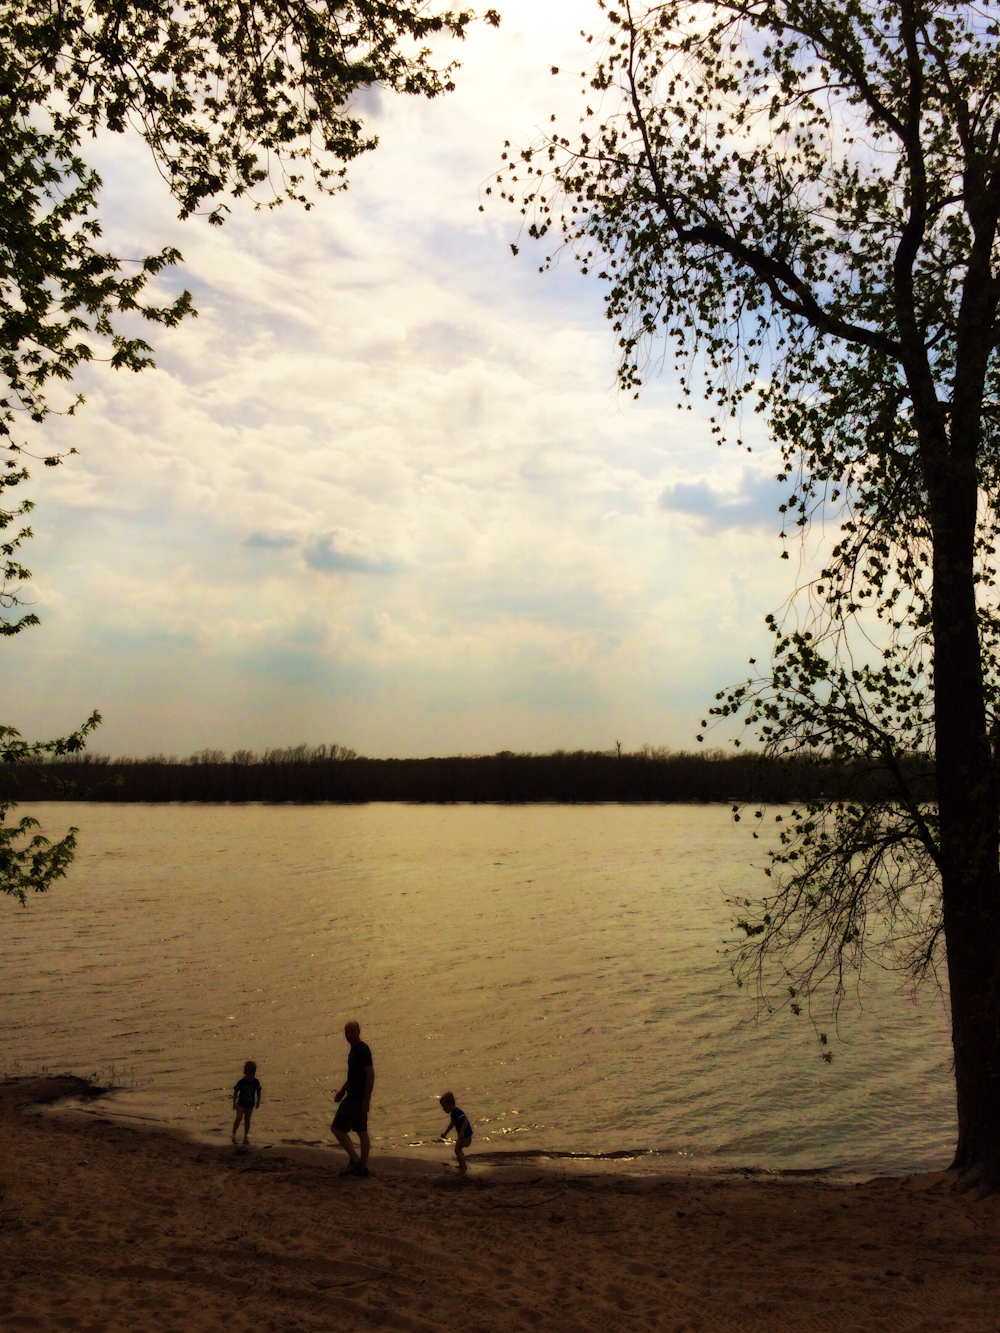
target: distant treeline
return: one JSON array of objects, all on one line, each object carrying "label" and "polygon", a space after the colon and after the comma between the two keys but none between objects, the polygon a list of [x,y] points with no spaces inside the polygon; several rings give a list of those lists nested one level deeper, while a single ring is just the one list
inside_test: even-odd
[{"label": "distant treeline", "polygon": [[[792,803],[820,796],[864,798],[885,791],[890,777],[879,770],[847,770],[815,757],[765,758],[754,753],[711,750],[693,753],[646,747],[639,751],[520,753],[417,759],[372,759],[339,746],[302,746],[262,753],[204,751],[184,759],[159,755],[138,759],[85,755],[0,773],[0,794],[19,800],[90,800],[106,802],[184,802],[355,803],[387,801],[444,803],[729,802]],[[926,759],[914,758],[912,772],[928,783]]]}]

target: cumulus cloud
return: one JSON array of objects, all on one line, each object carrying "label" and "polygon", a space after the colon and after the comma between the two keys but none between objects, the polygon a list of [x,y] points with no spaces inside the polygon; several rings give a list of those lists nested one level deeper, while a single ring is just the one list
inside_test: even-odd
[{"label": "cumulus cloud", "polygon": [[397,572],[398,564],[384,557],[375,557],[337,546],[342,537],[336,533],[327,533],[310,537],[303,547],[303,557],[307,566],[313,570],[349,572],[382,576]]},{"label": "cumulus cloud", "polygon": [[244,545],[253,548],[276,551],[290,548],[297,545],[297,539],[287,534],[276,533],[257,530],[244,537]]},{"label": "cumulus cloud", "polygon": [[707,528],[716,531],[732,528],[766,527],[777,531],[780,525],[779,507],[788,490],[781,487],[773,474],[764,474],[745,467],[736,490],[727,489],[702,479],[690,482],[677,481],[660,492],[657,503],[662,510],[688,515],[702,520]]}]

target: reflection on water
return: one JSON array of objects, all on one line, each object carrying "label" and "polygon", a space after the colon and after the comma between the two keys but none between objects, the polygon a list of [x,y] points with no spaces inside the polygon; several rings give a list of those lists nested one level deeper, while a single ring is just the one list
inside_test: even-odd
[{"label": "reflection on water", "polygon": [[23,909],[0,903],[0,986],[5,1024],[2,1060],[8,1071],[118,1069],[135,1082],[116,1096],[117,1108],[209,1134],[228,1133],[231,1089],[248,1057],[256,1060],[265,1095],[253,1129],[258,1142],[331,1142],[332,1096],[345,1077],[344,1020],[356,1015],[373,1050],[377,1077],[371,1126],[376,1149],[428,1142],[445,1124],[436,1099],[447,1086],[476,1124],[475,1150],[643,1155],[660,1170],[691,1164],[885,1172],[946,1166],[954,1132],[947,1022],[943,1002],[928,994],[916,1005],[883,980],[864,992],[864,1010],[844,1023],[832,1066],[823,1063],[807,1020],[784,1015],[756,1026],[747,998],[733,987],[720,946],[728,925],[724,896],[756,889],[759,849],[721,807],[113,806],[63,804],[36,811],[55,829],[80,824],[82,851],[70,879]]}]

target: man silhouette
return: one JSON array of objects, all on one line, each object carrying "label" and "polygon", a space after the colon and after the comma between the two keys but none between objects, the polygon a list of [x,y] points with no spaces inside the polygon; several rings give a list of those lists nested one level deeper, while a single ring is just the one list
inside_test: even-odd
[{"label": "man silhouette", "polygon": [[[350,1159],[347,1166],[341,1170],[340,1175],[368,1177],[367,1163],[370,1151],[370,1139],[367,1127],[367,1120],[374,1081],[374,1072],[370,1048],[361,1039],[360,1025],[354,1020],[349,1020],[344,1027],[345,1037],[350,1046],[347,1079],[335,1096],[335,1101],[340,1104],[330,1128]],[[360,1146],[360,1158],[350,1137],[351,1132],[357,1132]]]}]

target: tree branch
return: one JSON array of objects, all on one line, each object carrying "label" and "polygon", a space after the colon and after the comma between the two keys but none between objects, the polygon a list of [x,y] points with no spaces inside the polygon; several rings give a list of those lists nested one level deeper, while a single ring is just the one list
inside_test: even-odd
[{"label": "tree branch", "polygon": [[[643,141],[643,152],[653,185],[655,199],[679,241],[690,244],[702,243],[716,248],[744,265],[765,282],[774,300],[788,313],[801,318],[817,331],[837,337],[854,344],[866,346],[898,360],[902,350],[898,343],[875,331],[846,321],[824,310],[812,289],[788,263],[755,247],[746,245],[717,223],[685,228],[670,199],[653,149],[646,119],[640,103],[635,74],[635,41],[636,27],[627,3],[630,45],[628,69],[629,97]],[[797,300],[787,294],[791,291]]]}]

